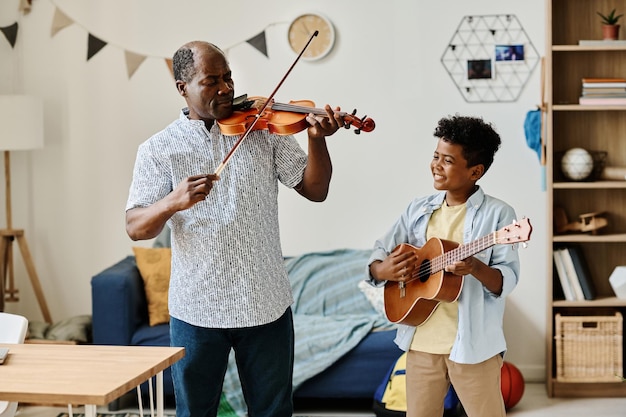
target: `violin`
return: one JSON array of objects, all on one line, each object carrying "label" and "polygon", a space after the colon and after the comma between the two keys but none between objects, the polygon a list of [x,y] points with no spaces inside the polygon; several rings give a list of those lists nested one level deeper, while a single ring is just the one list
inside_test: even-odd
[{"label": "violin", "polygon": [[[235,110],[231,116],[217,121],[218,126],[223,134],[228,136],[241,135],[254,123],[252,130],[265,130],[278,135],[289,135],[297,133],[309,127],[309,123],[306,120],[307,115],[312,114],[324,116],[328,116],[324,109],[316,108],[314,102],[310,100],[293,100],[288,103],[277,103],[273,101],[268,102],[264,97],[248,97],[244,95],[234,99],[233,103]],[[359,135],[361,131],[370,132],[375,129],[375,122],[370,118],[365,117],[357,118],[355,109],[352,113],[340,112],[345,128],[355,127],[355,133]]]},{"label": "violin", "polygon": [[[259,107],[249,111],[236,110],[231,117],[216,121],[225,135],[241,135],[215,171],[215,175],[220,175],[233,155],[252,130],[267,129],[273,133],[287,135],[301,131],[308,127],[306,116],[310,113],[327,116],[325,110],[314,108],[314,103],[308,100],[304,100],[287,104],[275,103],[273,99],[276,93],[310,44],[314,37],[320,33],[316,30],[311,36],[293,63],[268,98],[260,98],[248,101],[246,95],[236,98],[233,103],[237,109],[236,101],[243,97],[243,108],[251,109],[254,103]],[[355,110],[352,114],[342,113],[347,128],[353,125],[357,127],[356,134],[362,130],[370,132],[375,126],[373,120],[367,118],[357,119]]]}]

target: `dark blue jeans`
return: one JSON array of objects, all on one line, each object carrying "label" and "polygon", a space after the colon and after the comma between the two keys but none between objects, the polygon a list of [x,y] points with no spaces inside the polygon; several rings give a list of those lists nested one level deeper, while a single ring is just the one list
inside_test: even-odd
[{"label": "dark blue jeans", "polygon": [[230,350],[234,349],[237,366],[249,417],[291,417],[293,412],[292,391],[292,383],[294,352],[294,336],[292,310],[288,308],[283,316],[274,322],[261,326],[232,329],[205,328],[194,326],[172,317],[170,321],[171,345],[185,347],[185,357],[172,366],[172,374],[175,391],[177,417],[216,417]]}]

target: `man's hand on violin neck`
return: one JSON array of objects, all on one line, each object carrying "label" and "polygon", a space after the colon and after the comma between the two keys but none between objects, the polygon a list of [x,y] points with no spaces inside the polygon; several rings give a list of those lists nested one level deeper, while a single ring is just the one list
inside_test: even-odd
[{"label": "man's hand on violin neck", "polygon": [[334,110],[327,104],[324,108],[327,114],[326,116],[310,114],[305,118],[310,125],[308,132],[310,138],[321,138],[332,135],[340,128],[344,126],[344,121],[342,116],[340,113],[340,108],[338,107]]}]

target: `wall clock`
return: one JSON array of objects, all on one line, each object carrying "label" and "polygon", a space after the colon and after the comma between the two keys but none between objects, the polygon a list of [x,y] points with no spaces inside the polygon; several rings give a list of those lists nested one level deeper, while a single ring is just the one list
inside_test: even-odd
[{"label": "wall clock", "polygon": [[324,16],[318,13],[307,13],[294,18],[291,23],[288,30],[288,39],[290,47],[296,54],[300,53],[308,40],[315,31],[319,31],[318,35],[314,38],[302,56],[302,59],[311,60],[315,60],[320,59],[327,55],[333,48],[335,43],[335,30],[330,20]]}]

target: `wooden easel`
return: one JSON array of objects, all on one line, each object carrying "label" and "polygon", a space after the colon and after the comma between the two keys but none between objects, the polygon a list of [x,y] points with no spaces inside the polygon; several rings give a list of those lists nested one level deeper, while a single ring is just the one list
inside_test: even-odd
[{"label": "wooden easel", "polygon": [[6,203],[7,228],[0,230],[0,311],[4,311],[4,305],[5,301],[11,302],[15,301],[19,301],[18,290],[15,286],[14,275],[13,252],[13,243],[17,241],[32,286],[38,302],[45,322],[51,324],[52,320],[44,295],[23,230],[12,228],[11,195],[10,172],[10,151],[4,151]]}]

